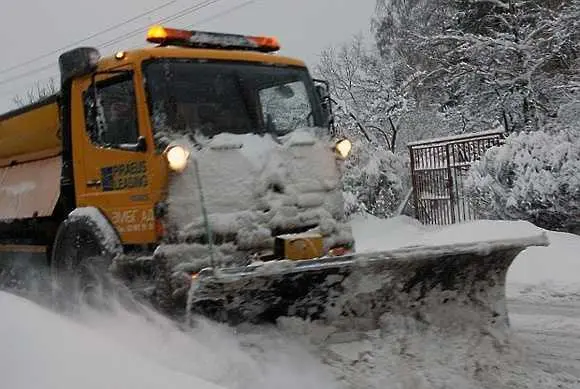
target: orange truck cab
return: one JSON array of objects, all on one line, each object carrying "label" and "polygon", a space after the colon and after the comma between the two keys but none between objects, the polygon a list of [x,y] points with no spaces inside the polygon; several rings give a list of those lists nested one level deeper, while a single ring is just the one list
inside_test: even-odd
[{"label": "orange truck cab", "polygon": [[[179,30],[153,26],[146,37],[153,47],[121,52],[103,59],[95,48],[81,47],[60,55],[61,88],[59,94],[0,116],[0,257],[39,258],[62,274],[95,257],[105,257],[113,263],[124,258],[148,258],[162,244],[213,242],[215,246],[236,245],[245,253],[302,259],[352,249],[352,237],[343,223],[339,180],[340,162],[350,153],[350,143],[346,140],[337,141],[331,137],[332,115],[326,87],[312,79],[303,61],[274,54],[280,48],[276,38]],[[242,219],[253,225],[263,238],[256,244],[241,244]],[[293,245],[287,234],[311,233],[305,244]],[[269,144],[264,148],[255,146],[267,136]],[[254,216],[244,220],[249,209]],[[26,274],[28,265],[20,265]],[[264,150],[280,150],[267,154]]]}]

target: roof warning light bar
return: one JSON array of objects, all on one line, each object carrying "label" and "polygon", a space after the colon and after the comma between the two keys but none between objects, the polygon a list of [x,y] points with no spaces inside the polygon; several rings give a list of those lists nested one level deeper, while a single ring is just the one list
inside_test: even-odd
[{"label": "roof warning light bar", "polygon": [[243,50],[266,52],[272,52],[280,50],[280,45],[276,37],[256,36],[251,36],[232,34],[186,30],[167,28],[159,25],[155,25],[148,30],[147,37],[148,42],[155,43],[164,46],[177,46],[197,48],[205,48]]}]

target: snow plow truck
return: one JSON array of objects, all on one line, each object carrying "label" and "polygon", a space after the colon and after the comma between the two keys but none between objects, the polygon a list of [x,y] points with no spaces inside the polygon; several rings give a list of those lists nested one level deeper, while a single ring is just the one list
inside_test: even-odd
[{"label": "snow plow truck", "polygon": [[408,317],[444,327],[469,325],[508,326],[508,318],[504,300],[505,275],[512,261],[526,246],[547,244],[542,236],[446,246],[408,247],[390,251],[358,253],[344,210],[340,176],[351,149],[350,141],[331,136],[332,111],[326,83],[313,79],[303,61],[279,55],[277,38],[173,29],[155,25],[146,32],[150,46],[102,58],[96,48],[80,47],[59,55],[60,83],[59,93],[0,116],[0,264],[26,271],[33,257],[45,264],[62,295],[89,291],[101,274],[109,274],[169,314],[199,314],[230,324],[274,322],[279,317],[300,317],[350,329],[378,327],[383,319]]}]

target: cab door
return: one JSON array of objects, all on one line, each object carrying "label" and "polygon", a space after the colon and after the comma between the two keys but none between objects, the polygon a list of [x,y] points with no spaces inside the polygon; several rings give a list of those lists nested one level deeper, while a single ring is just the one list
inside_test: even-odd
[{"label": "cab door", "polygon": [[134,71],[128,70],[119,72],[102,74],[86,79],[77,90],[72,100],[73,106],[72,112],[82,114],[73,114],[73,154],[75,170],[75,188],[78,207],[93,206],[101,210],[117,229],[124,244],[141,244],[155,241],[153,202],[150,194],[151,180],[149,173],[153,147],[147,145],[147,127],[144,123],[146,117],[139,112],[138,106],[143,103],[137,99]]}]

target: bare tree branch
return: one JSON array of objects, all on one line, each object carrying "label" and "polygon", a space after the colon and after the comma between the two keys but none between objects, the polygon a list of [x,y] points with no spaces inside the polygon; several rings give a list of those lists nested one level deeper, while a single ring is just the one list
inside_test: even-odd
[{"label": "bare tree branch", "polygon": [[27,91],[25,97],[18,95],[12,98],[13,103],[18,107],[22,107],[31,104],[33,104],[57,93],[58,89],[53,78],[50,78],[48,82],[44,83],[37,82],[34,87]]}]

